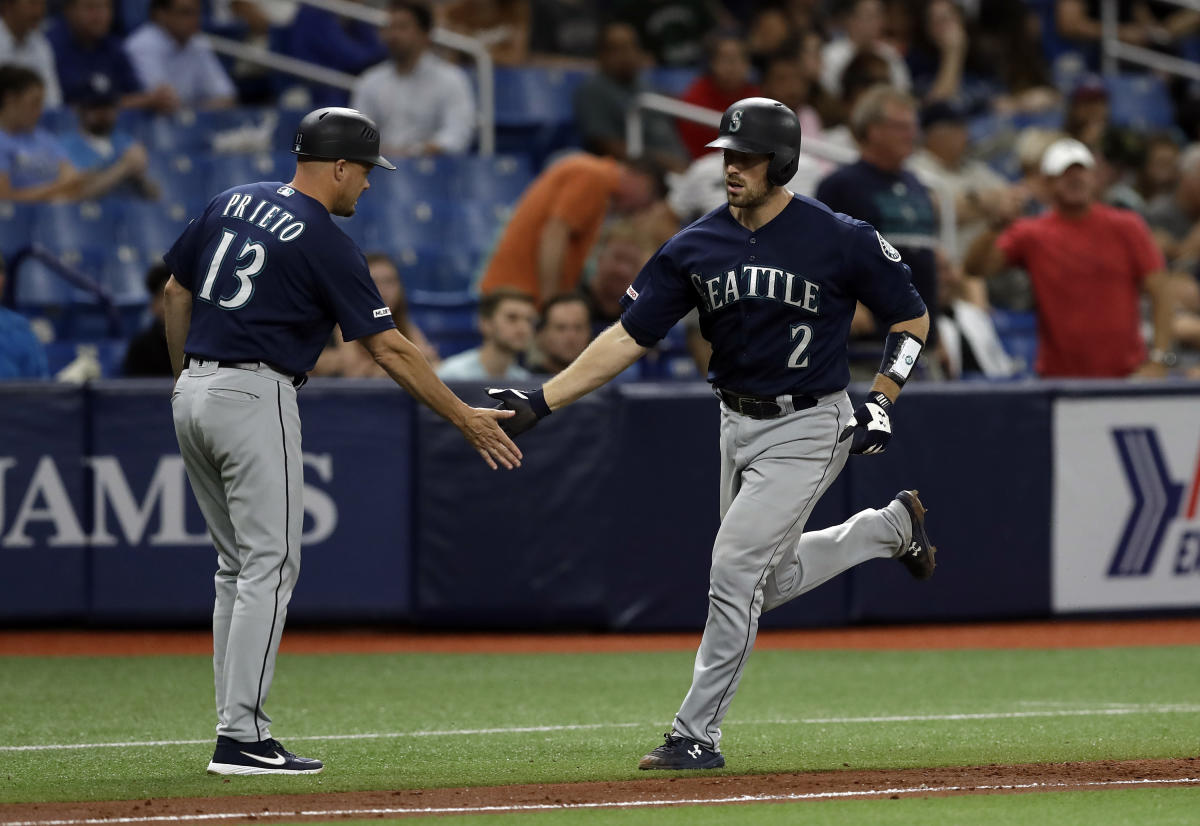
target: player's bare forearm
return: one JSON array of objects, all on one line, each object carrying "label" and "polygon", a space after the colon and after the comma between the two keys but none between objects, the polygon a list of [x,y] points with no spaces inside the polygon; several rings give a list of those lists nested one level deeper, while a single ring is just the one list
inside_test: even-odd
[{"label": "player's bare forearm", "polygon": [[192,294],[171,275],[166,285],[164,292],[164,319],[168,349],[174,377],[178,378],[184,368],[185,346],[189,328],[192,305]]},{"label": "player's bare forearm", "polygon": [[459,399],[437,376],[418,348],[394,328],[362,339],[362,343],[375,360],[394,381],[419,401],[458,427],[462,426],[471,408]]},{"label": "player's bare forearm", "polygon": [[[893,324],[889,329],[889,333],[907,333],[918,338],[923,342],[927,342],[930,323],[928,311],[921,316]],[[872,384],[871,390],[883,393],[894,404],[902,388],[892,379],[882,374],[877,373]]]},{"label": "player's bare forearm", "polygon": [[639,359],[649,349],[640,345],[630,336],[621,323],[617,322],[598,336],[573,363],[543,386],[546,405],[553,411],[571,403],[608,382]]},{"label": "player's bare forearm", "polygon": [[500,428],[499,420],[513,416],[511,411],[473,408],[461,401],[437,376],[417,346],[393,328],[362,338],[362,344],[391,378],[419,401],[452,423],[492,469],[497,469],[498,464],[510,469],[520,466],[521,451]]}]

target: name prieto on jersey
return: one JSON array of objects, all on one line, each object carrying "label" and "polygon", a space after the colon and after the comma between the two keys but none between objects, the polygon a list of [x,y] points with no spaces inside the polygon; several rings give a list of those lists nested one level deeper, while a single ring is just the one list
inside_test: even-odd
[{"label": "name prieto on jersey", "polygon": [[691,283],[703,302],[706,311],[713,312],[745,299],[775,300],[801,309],[814,315],[818,314],[820,286],[795,274],[776,268],[745,265],[740,270],[732,269],[714,277],[706,278],[693,272],[690,277]]},{"label": "name prieto on jersey", "polygon": [[231,196],[221,216],[244,220],[266,230],[283,242],[291,241],[301,236],[305,229],[305,222],[296,220],[294,215],[279,205],[263,198],[259,199],[251,210],[251,202],[255,199],[249,194],[235,192]]}]

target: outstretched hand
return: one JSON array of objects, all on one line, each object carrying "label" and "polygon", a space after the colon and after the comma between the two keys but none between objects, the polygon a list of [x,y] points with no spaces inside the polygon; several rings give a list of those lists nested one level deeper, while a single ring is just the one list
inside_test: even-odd
[{"label": "outstretched hand", "polygon": [[493,388],[486,390],[489,396],[500,403],[497,409],[511,411],[511,417],[500,422],[500,426],[508,436],[515,437],[533,428],[540,420],[550,413],[541,391],[527,391],[505,388]]},{"label": "outstretched hand", "polygon": [[470,408],[466,418],[460,428],[463,435],[492,469],[498,469],[499,464],[510,470],[520,466],[522,453],[504,430],[504,424],[515,415],[512,411],[487,408]]}]

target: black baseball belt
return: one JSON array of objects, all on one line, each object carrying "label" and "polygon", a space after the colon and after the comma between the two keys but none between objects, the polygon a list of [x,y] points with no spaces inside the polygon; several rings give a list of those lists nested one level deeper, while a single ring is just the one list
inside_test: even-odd
[{"label": "black baseball belt", "polygon": [[233,361],[212,359],[188,353],[186,358],[189,363],[194,360],[199,361],[216,361],[218,368],[230,368],[251,371],[257,371],[265,367],[289,379],[294,387],[299,388],[307,382],[307,374],[294,374],[267,362],[253,361]]},{"label": "black baseball belt", "polygon": [[800,394],[794,394],[775,397],[765,397],[740,394],[719,388],[715,391],[730,410],[754,419],[762,420],[773,419],[789,413],[815,407],[819,401],[817,397]]}]

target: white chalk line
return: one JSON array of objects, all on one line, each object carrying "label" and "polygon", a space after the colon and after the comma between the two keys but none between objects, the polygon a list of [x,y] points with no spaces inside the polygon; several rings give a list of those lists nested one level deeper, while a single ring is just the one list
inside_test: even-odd
[{"label": "white chalk line", "polygon": [[[1066,709],[913,715],[838,717],[735,721],[730,727],[762,725],[836,725],[1007,720],[1015,719],[1134,715],[1139,714],[1200,714],[1200,704],[1148,704],[1144,705],[1119,705],[1087,709]],[[310,742],[497,735],[505,734],[546,733],[648,727],[664,724],[660,722],[617,722],[467,729],[421,730],[406,732],[381,732],[296,736],[287,736],[284,740]],[[201,739],[132,741],[60,744],[0,745],[0,752],[23,752],[126,748],[164,747],[211,744],[215,738]]]},{"label": "white chalk line", "polygon": [[619,800],[579,803],[492,805],[469,807],[433,807],[413,808],[399,807],[286,811],[262,810],[251,812],[223,812],[202,814],[21,821],[0,822],[0,826],[106,826],[131,823],[189,823],[241,819],[317,817],[365,817],[391,815],[433,815],[523,812],[557,810],[610,809],[741,803],[786,802],[848,798],[866,798],[896,795],[933,794],[959,792],[1045,790],[1060,788],[1103,788],[1107,787],[1200,784],[1200,777],[1188,778],[1144,779],[1073,782],[1062,781],[1015,784],[930,786],[925,784],[919,786],[804,793],[745,795],[716,798],[698,798],[667,800]]}]

